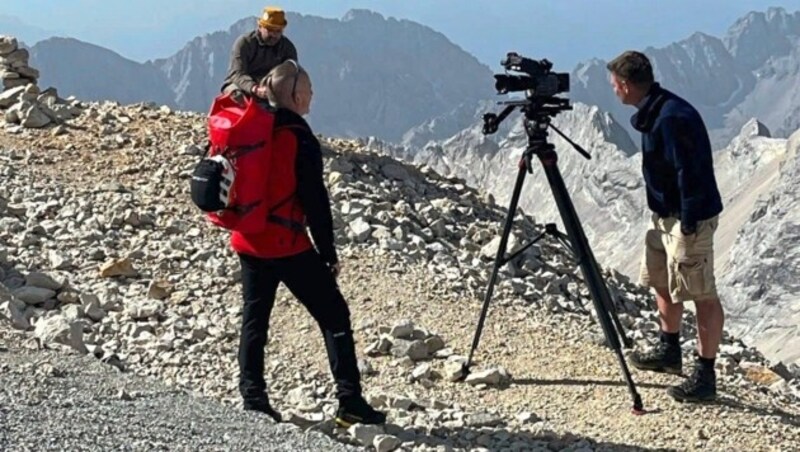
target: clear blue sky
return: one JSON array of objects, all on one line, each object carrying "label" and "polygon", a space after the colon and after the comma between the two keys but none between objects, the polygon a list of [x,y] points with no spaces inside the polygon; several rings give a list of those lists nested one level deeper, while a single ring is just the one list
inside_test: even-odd
[{"label": "clear blue sky", "polygon": [[291,1],[211,0],[1,0],[0,15],[17,17],[26,25],[83,40],[109,48],[132,60],[141,61],[171,55],[194,37],[227,28],[241,18],[259,14],[263,6],[274,4],[304,14],[339,18],[350,8],[366,8],[388,16],[413,20],[435,29],[494,69],[507,50],[518,50],[533,58],[549,58],[559,70],[571,70],[577,62],[593,57],[609,59],[624,49],[664,45],[685,38],[696,30],[721,37],[736,19],[753,10],[763,11],[772,6],[780,6],[791,12],[800,11],[800,0],[431,0],[295,0]]}]

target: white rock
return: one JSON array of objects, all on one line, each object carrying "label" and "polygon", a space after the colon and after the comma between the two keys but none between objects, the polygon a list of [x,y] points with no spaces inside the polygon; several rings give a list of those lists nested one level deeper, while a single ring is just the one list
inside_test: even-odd
[{"label": "white rock", "polygon": [[412,371],[411,376],[412,381],[419,381],[423,379],[430,379],[432,374],[432,369],[430,363],[424,363],[419,365]]},{"label": "white rock", "polygon": [[48,257],[50,264],[51,268],[57,270],[70,269],[73,265],[70,258],[65,254],[61,252],[52,250],[48,253]]},{"label": "white rock", "polygon": [[11,300],[0,302],[0,318],[11,323],[14,328],[22,330],[28,330],[31,326],[25,313],[25,304],[21,306]]},{"label": "white rock", "polygon": [[361,444],[365,446],[372,445],[375,438],[377,436],[385,433],[382,426],[374,425],[355,424],[348,428],[348,432],[352,438],[354,438]]},{"label": "white rock", "polygon": [[23,127],[30,128],[41,128],[51,123],[51,118],[44,112],[42,108],[37,105],[31,105],[30,107],[22,112],[20,123]]},{"label": "white rock", "polygon": [[404,319],[393,325],[389,333],[391,337],[402,339],[410,339],[414,330],[414,323],[408,319]]},{"label": "white rock", "polygon": [[396,357],[407,357],[413,361],[418,361],[426,359],[429,357],[428,353],[428,349],[424,342],[419,340],[412,341],[402,340],[396,340],[392,346],[392,355]]},{"label": "white rock", "polygon": [[13,88],[0,92],[0,108],[8,108],[17,103],[20,97],[25,91],[25,86],[19,86],[14,88]]},{"label": "white rock", "polygon": [[458,362],[453,361],[449,361],[445,363],[444,370],[444,376],[447,380],[452,382],[459,381],[464,375],[464,369],[462,364]]},{"label": "white rock", "polygon": [[61,309],[61,314],[70,322],[78,320],[84,316],[84,311],[82,307],[75,304],[71,304],[66,306]]},{"label": "white rock", "polygon": [[370,224],[366,222],[363,218],[357,218],[349,223],[350,235],[354,241],[358,243],[363,242],[369,237],[371,230]]},{"label": "white rock", "polygon": [[153,300],[130,300],[125,307],[125,311],[133,320],[144,320],[157,315],[160,314],[163,307],[161,302]]},{"label": "white rock", "polygon": [[301,411],[310,412],[318,410],[320,403],[314,399],[310,391],[305,387],[296,387],[288,392],[285,398],[286,402],[290,403],[297,409]]},{"label": "white rock", "polygon": [[7,35],[0,35],[0,57],[6,56],[10,54],[18,49],[18,42],[16,37]]},{"label": "white rock", "polygon": [[395,450],[401,446],[402,441],[395,436],[379,434],[374,437],[372,444],[376,451],[377,452],[391,452]]},{"label": "white rock", "polygon": [[470,373],[465,380],[469,385],[477,385],[484,384],[492,386],[497,386],[506,383],[510,378],[507,372],[501,367],[496,367]]},{"label": "white rock", "polygon": [[70,340],[71,324],[63,315],[56,315],[37,321],[34,330],[34,336],[40,340],[42,344],[60,343],[66,345],[70,345]]}]

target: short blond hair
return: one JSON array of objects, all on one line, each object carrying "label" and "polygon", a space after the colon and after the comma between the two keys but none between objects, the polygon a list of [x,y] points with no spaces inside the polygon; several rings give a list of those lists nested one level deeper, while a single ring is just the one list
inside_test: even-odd
[{"label": "short blond hair", "polygon": [[260,85],[267,87],[267,94],[269,102],[276,107],[285,107],[293,102],[293,96],[296,90],[297,85],[300,80],[311,80],[306,70],[294,60],[289,59],[275,67],[261,80]]}]

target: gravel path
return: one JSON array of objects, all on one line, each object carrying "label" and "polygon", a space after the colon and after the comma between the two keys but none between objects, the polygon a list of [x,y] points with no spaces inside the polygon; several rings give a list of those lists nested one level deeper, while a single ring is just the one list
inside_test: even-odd
[{"label": "gravel path", "polygon": [[256,414],[246,413],[213,400],[194,396],[186,392],[169,388],[157,381],[119,372],[91,357],[48,350],[30,350],[0,331],[0,450],[7,451],[85,451],[117,450],[134,451],[244,451],[249,450],[292,451],[340,451],[353,450],[317,432],[304,433],[291,424],[276,424]]}]

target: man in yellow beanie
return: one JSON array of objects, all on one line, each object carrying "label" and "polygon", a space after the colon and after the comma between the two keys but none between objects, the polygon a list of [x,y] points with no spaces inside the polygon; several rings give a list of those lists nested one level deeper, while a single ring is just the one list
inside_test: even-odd
[{"label": "man in yellow beanie", "polygon": [[266,98],[266,87],[261,87],[258,82],[269,73],[271,69],[289,59],[298,60],[297,51],[294,45],[283,33],[287,23],[284,11],[280,7],[265,7],[262,15],[258,20],[258,28],[239,37],[234,44],[232,51],[229,69],[221,88],[222,93],[232,93],[235,97],[240,99],[244,95]]}]

